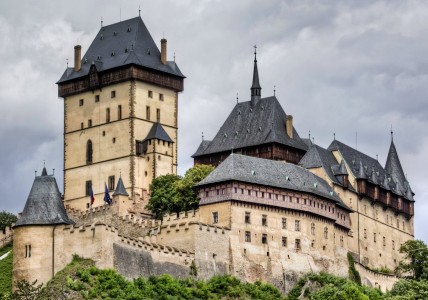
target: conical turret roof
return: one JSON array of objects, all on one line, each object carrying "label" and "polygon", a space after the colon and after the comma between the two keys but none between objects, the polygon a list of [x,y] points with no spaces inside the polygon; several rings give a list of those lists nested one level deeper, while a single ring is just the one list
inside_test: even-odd
[{"label": "conical turret roof", "polygon": [[114,191],[113,196],[118,195],[120,195],[129,196],[129,195],[126,190],[123,183],[121,176],[120,175],[118,182],[116,186],[115,193]]},{"label": "conical turret roof", "polygon": [[392,139],[391,143],[386,162],[385,167],[385,169],[396,182],[400,182],[404,183],[406,180],[406,178],[401,165],[396,148],[395,147],[393,140]]}]

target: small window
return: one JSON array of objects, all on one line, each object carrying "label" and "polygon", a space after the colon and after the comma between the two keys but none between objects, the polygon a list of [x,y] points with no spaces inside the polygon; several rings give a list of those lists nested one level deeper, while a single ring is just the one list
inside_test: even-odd
[{"label": "small window", "polygon": [[246,231],[245,234],[245,242],[251,242],[251,232],[250,231]]},{"label": "small window", "polygon": [[237,193],[237,187],[234,188],[234,193]]},{"label": "small window", "polygon": [[265,192],[261,192],[261,197],[264,198],[265,196]]},{"label": "small window", "polygon": [[112,143],[115,143],[116,142],[116,138],[114,136],[112,139]]},{"label": "small window", "polygon": [[100,96],[99,95],[95,95],[95,101],[96,103],[100,101]]},{"label": "small window", "polygon": [[262,226],[267,226],[267,215],[262,215]]},{"label": "small window", "polygon": [[324,229],[324,239],[328,239],[328,229],[326,226]]},{"label": "small window", "polygon": [[315,235],[315,224],[313,223],[311,223],[311,235]]},{"label": "small window", "polygon": [[248,190],[248,196],[251,196],[251,190]]},{"label": "small window", "polygon": [[87,164],[91,164],[93,160],[93,149],[91,140],[89,140],[87,141],[86,152],[86,162]]},{"label": "small window", "polygon": [[385,248],[386,244],[386,239],[387,238],[383,237],[383,245]]},{"label": "small window", "polygon": [[344,240],[343,236],[340,236],[340,246],[343,247],[344,245]]},{"label": "small window", "polygon": [[148,96],[149,98],[153,98],[153,93],[150,89],[148,92]]},{"label": "small window", "polygon": [[392,250],[395,250],[395,242],[396,241],[392,240]]},{"label": "small window", "polygon": [[149,122],[150,120],[150,106],[146,106],[146,118]]},{"label": "small window", "polygon": [[295,231],[300,231],[300,221],[299,220],[295,220]]},{"label": "small window", "polygon": [[205,193],[205,197],[208,197],[209,195],[209,191],[206,191]]},{"label": "small window", "polygon": [[375,244],[376,242],[376,233],[374,233],[373,238]]},{"label": "small window", "polygon": [[262,244],[267,244],[267,234],[262,234]]},{"label": "small window", "polygon": [[84,104],[84,99],[80,99],[79,102],[79,106],[83,106]]},{"label": "small window", "polygon": [[251,216],[250,212],[245,212],[245,222],[246,224],[250,224],[251,222]]},{"label": "small window", "polygon": [[92,121],[90,118],[88,121],[88,127],[92,127]]},{"label": "small window", "polygon": [[287,247],[287,237],[282,237],[282,247]]},{"label": "small window", "polygon": [[367,231],[368,230],[364,229],[364,239],[367,239]]},{"label": "small window", "polygon": [[160,111],[159,107],[156,111],[156,121],[159,122],[160,122]]},{"label": "small window", "polygon": [[243,196],[244,192],[244,189],[241,189],[241,193]]},{"label": "small window", "polygon": [[86,196],[90,196],[91,194],[92,185],[92,181],[86,181],[85,186],[85,194]]},{"label": "small window", "polygon": [[216,224],[218,223],[218,212],[214,212],[212,213],[213,217],[213,223]]},{"label": "small window", "polygon": [[102,136],[106,136],[104,135],[106,134],[104,130],[102,133]]},{"label": "small window", "polygon": [[282,218],[282,229],[287,229],[287,219],[286,218]]},{"label": "small window", "polygon": [[120,105],[118,105],[118,120],[121,120],[122,118],[122,106]]},{"label": "small window", "polygon": [[115,98],[116,96],[116,91],[112,90],[114,91],[111,91],[111,98]]},{"label": "small window", "polygon": [[110,108],[107,108],[106,111],[106,123],[109,123],[110,121]]},{"label": "small window", "polygon": [[295,242],[295,248],[296,250],[300,250],[301,248],[301,243],[300,239],[296,239]]},{"label": "small window", "polygon": [[115,176],[109,176],[108,179],[108,188],[110,191],[114,190],[115,186]]},{"label": "small window", "polygon": [[84,124],[85,123],[81,122],[81,129],[84,129]]},{"label": "small window", "polygon": [[164,95],[163,94],[159,94],[159,99],[160,101],[164,101]]}]

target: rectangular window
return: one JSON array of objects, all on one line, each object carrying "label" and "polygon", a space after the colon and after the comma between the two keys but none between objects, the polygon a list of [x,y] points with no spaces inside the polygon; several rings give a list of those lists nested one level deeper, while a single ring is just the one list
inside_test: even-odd
[{"label": "rectangular window", "polygon": [[386,239],[387,238],[383,237],[383,245],[385,248],[386,244]]},{"label": "rectangular window", "polygon": [[262,244],[267,244],[267,234],[262,234]]},{"label": "rectangular window", "polygon": [[84,104],[84,99],[80,99],[79,102],[79,106],[83,106]]},{"label": "rectangular window", "polygon": [[150,120],[150,106],[146,106],[146,118],[149,122]]},{"label": "rectangular window", "polygon": [[84,124],[85,123],[81,122],[81,129],[84,129]]},{"label": "rectangular window", "polygon": [[376,233],[374,233],[373,240],[374,238],[374,243],[376,243]]},{"label": "rectangular window", "polygon": [[250,224],[251,222],[251,216],[250,212],[245,212],[245,222],[246,224]]},{"label": "rectangular window", "polygon": [[262,226],[267,226],[267,215],[262,215]]},{"label": "rectangular window", "polygon": [[111,98],[115,98],[116,96],[116,91],[112,90],[114,91],[111,91]]},{"label": "rectangular window", "polygon": [[295,242],[295,248],[296,250],[300,250],[301,248],[301,244],[300,239],[296,239]]},{"label": "rectangular window", "polygon": [[295,220],[295,231],[300,231],[300,221],[299,220]]},{"label": "rectangular window", "polygon": [[118,107],[118,120],[121,120],[122,118],[122,107],[120,104]]},{"label": "rectangular window", "polygon": [[88,127],[92,127],[92,121],[90,118],[88,121]]},{"label": "rectangular window", "polygon": [[213,217],[213,223],[216,224],[218,223],[218,212],[214,212],[212,213]]},{"label": "rectangular window", "polygon": [[287,229],[287,219],[286,218],[282,218],[282,229]]},{"label": "rectangular window", "polygon": [[92,181],[86,181],[85,186],[85,194],[86,196],[90,196],[91,195],[91,191]]},{"label": "rectangular window", "polygon": [[106,111],[106,123],[109,123],[110,121],[110,108],[107,108]]},{"label": "rectangular window", "polygon": [[364,229],[364,239],[367,239],[367,231],[368,230]]},{"label": "rectangular window", "polygon": [[282,247],[287,247],[287,237],[282,237]]},{"label": "rectangular window", "polygon": [[160,122],[160,111],[159,107],[156,111],[156,118],[157,122]]},{"label": "rectangular window", "polygon": [[149,98],[153,98],[153,93],[150,89],[148,92],[148,96]]},{"label": "rectangular window", "polygon": [[209,192],[207,190],[205,193],[205,197],[208,197],[209,196]]},{"label": "rectangular window", "polygon": [[115,186],[115,176],[109,176],[108,179],[108,187],[110,191],[114,190]]},{"label": "rectangular window", "polygon": [[163,94],[159,94],[159,99],[160,101],[164,101],[164,95]]},{"label": "rectangular window", "polygon": [[392,240],[392,250],[395,250],[395,242],[396,241]]},{"label": "rectangular window", "polygon": [[95,95],[95,101],[96,103],[100,101],[100,96],[99,95]]},{"label": "rectangular window", "polygon": [[251,242],[251,232],[247,231],[245,233],[245,242]]}]

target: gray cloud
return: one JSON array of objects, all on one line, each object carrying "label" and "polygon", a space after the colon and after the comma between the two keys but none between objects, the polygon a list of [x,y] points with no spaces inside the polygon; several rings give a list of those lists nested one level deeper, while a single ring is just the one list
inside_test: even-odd
[{"label": "gray cloud", "polygon": [[0,11],[0,103],[1,107],[0,122],[0,188],[4,193],[0,204],[0,208],[17,212],[22,209],[31,186],[35,170],[41,170],[43,160],[47,159],[47,167],[56,169],[58,183],[62,184],[62,133],[63,111],[61,99],[57,98],[56,82],[64,71],[67,57],[71,62],[74,44],[81,43],[84,52],[99,29],[101,17],[106,25],[119,21],[120,14],[125,19],[138,15],[138,6],[141,5],[143,19],[157,42],[164,35],[168,39],[169,57],[175,52],[177,62],[186,76],[184,93],[180,94],[179,113],[179,170],[181,174],[192,165],[191,155],[199,144],[203,130],[206,138],[212,138],[235,104],[237,91],[241,102],[248,100],[252,73],[253,45],[258,44],[259,69],[263,96],[272,95],[275,84],[279,99],[287,113],[293,114],[296,128],[301,136],[307,137],[309,129],[320,146],[328,146],[335,132],[338,139],[353,146],[358,131],[358,149],[380,160],[384,165],[390,141],[389,130],[392,123],[395,132],[394,137],[403,167],[416,194],[415,236],[428,242],[428,234],[423,230],[428,224],[424,215],[428,213],[426,179],[428,143],[426,131],[428,127],[428,41],[425,37],[428,30],[428,3],[417,1],[284,1],[280,0],[260,1],[187,0],[175,1],[170,0],[143,2],[135,0],[123,2],[119,6],[113,1],[89,1],[57,2],[42,0],[38,1],[4,1]]}]

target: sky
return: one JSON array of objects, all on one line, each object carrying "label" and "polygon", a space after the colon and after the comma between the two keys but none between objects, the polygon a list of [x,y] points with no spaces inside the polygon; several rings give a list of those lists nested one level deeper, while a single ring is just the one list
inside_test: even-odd
[{"label": "sky", "polygon": [[194,163],[190,157],[199,145],[203,131],[205,139],[212,139],[236,103],[237,92],[241,101],[249,101],[253,66],[253,45],[257,45],[259,75],[263,96],[271,96],[275,87],[276,95],[287,114],[293,115],[294,126],[301,137],[311,136],[319,146],[328,147],[333,137],[379,160],[384,166],[390,144],[392,126],[395,143],[401,162],[415,195],[415,237],[428,243],[428,190],[426,173],[428,169],[428,58],[428,1],[362,0],[349,1],[221,0],[194,0],[122,1],[90,0],[59,1],[1,0],[0,5],[0,187],[1,192],[0,209],[16,213],[22,211],[34,178],[34,170],[41,172],[44,160],[49,173],[55,172],[58,183],[62,188],[63,152],[63,101],[58,96],[56,82],[65,70],[67,61],[73,65],[73,45],[80,44],[84,53],[100,28],[101,18],[106,25],[137,16],[141,7],[141,16],[159,47],[162,36],[168,39],[168,59],[172,60],[174,54],[181,71],[186,75],[184,92],[179,95],[179,173],[183,174]]}]

